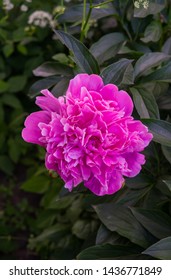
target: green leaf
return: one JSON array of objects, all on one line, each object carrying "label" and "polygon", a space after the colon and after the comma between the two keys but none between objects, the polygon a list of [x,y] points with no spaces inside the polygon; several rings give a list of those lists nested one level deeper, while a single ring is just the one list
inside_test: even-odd
[{"label": "green leaf", "polygon": [[66,209],[70,206],[74,199],[73,197],[72,200],[70,196],[59,199],[57,196],[57,190],[55,190],[55,193],[52,193],[53,196],[51,198],[50,194],[48,194],[42,198],[41,205],[42,206],[47,209],[55,209],[57,210]]},{"label": "green leaf", "polygon": [[169,161],[171,165],[171,147],[169,147],[162,145],[161,148],[162,146],[162,151],[165,157],[168,161],[168,163]]},{"label": "green leaf", "polygon": [[144,101],[141,95],[137,89],[135,88],[134,88],[129,89],[131,90],[133,98],[134,103],[137,111],[141,118],[150,118],[150,116],[148,110]]},{"label": "green leaf", "polygon": [[14,93],[19,92],[23,90],[26,84],[27,80],[26,76],[22,75],[18,75],[16,76],[12,76],[11,79],[10,77],[8,81],[9,85],[9,92]]},{"label": "green leaf", "polygon": [[51,58],[54,60],[59,62],[60,64],[65,65],[65,64],[68,65],[69,63],[69,59],[66,54],[62,53],[58,53],[56,54]]},{"label": "green leaf", "polygon": [[160,38],[162,34],[162,30],[161,23],[156,21],[154,21],[150,23],[145,30],[144,34],[144,38],[141,38],[141,42],[142,41],[145,43],[151,42],[155,42],[159,41]]},{"label": "green leaf", "polygon": [[10,138],[8,141],[8,145],[9,153],[11,160],[15,163],[17,163],[19,159],[21,152],[20,147],[20,143],[17,143],[19,142],[15,140],[17,139]]},{"label": "green leaf", "polygon": [[37,237],[30,240],[31,243],[36,243],[46,241],[46,242],[50,240],[57,240],[57,238],[59,238],[63,236],[68,230],[69,229],[69,225],[68,225],[59,224],[52,226],[46,229],[38,236]]},{"label": "green leaf", "polygon": [[58,97],[62,95],[64,95],[67,90],[70,80],[70,78],[62,78],[61,81],[58,82],[51,90],[52,94],[56,97]]},{"label": "green leaf", "polygon": [[8,91],[9,87],[9,84],[7,82],[0,80],[0,93],[4,93],[4,92]]},{"label": "green leaf", "polygon": [[[4,116],[5,114],[2,102],[1,103],[1,98],[0,101],[0,124],[3,123],[4,123]],[[1,134],[0,137],[3,135],[4,137],[4,134]],[[1,144],[0,146],[1,148]]]},{"label": "green leaf", "polygon": [[101,75],[103,79],[105,84],[112,83],[118,85],[116,86],[127,85],[133,84],[134,80],[134,76],[132,64],[131,65],[132,60],[126,59],[122,59],[115,63],[114,63],[107,67],[102,70]]},{"label": "green leaf", "polygon": [[155,98],[151,91],[148,91],[148,89],[141,87],[137,87],[139,88],[130,88],[131,92],[132,92],[133,98],[137,112],[138,112],[141,118],[154,118],[158,119],[160,118],[159,111]]},{"label": "green leaf", "polygon": [[171,61],[169,62],[165,65],[159,69],[157,70],[156,70],[147,76],[143,78],[143,82],[153,81],[170,82],[171,82]]},{"label": "green leaf", "polygon": [[9,57],[14,51],[14,47],[13,43],[10,43],[6,45],[3,47],[3,52],[5,56],[5,57]]},{"label": "green leaf", "polygon": [[23,55],[27,55],[28,53],[28,51],[25,45],[19,43],[17,46],[17,48],[18,52],[22,54]]},{"label": "green leaf", "polygon": [[28,192],[37,193],[41,194],[42,193],[46,192],[49,187],[49,185],[50,181],[49,181],[48,177],[41,175],[37,176],[33,176],[26,181],[21,185],[21,189]]},{"label": "green leaf", "polygon": [[151,119],[142,119],[141,121],[148,127],[150,131],[153,135],[153,139],[154,141],[163,145],[171,147],[171,124],[169,122],[161,120]]},{"label": "green leaf", "polygon": [[114,232],[112,232],[106,228],[103,224],[101,224],[98,230],[96,238],[96,245],[110,244],[115,245],[115,244],[119,245],[123,245],[119,242],[122,240],[122,241],[124,240],[125,242],[125,238],[121,237],[118,233]]},{"label": "green leaf", "polygon": [[[69,7],[67,7],[64,13],[58,17],[58,21],[59,23],[68,22],[72,23],[81,22],[83,14],[83,4],[78,4],[76,5],[72,5]],[[107,4],[102,6],[98,8],[94,8],[92,11],[90,19],[95,20],[106,17],[107,16],[115,14],[116,12],[113,5],[110,3]],[[88,14],[89,7],[90,7],[89,3],[86,3],[86,14]]]},{"label": "green leaf", "polygon": [[147,53],[140,57],[137,61],[134,67],[134,74],[136,79],[139,76],[143,76],[141,75],[146,74],[146,72],[154,67],[155,67],[164,61],[168,60],[170,57],[170,56],[160,52],[155,52],[151,53]]},{"label": "green leaf", "polygon": [[119,205],[130,206],[134,206],[140,200],[149,192],[151,188],[147,187],[149,188],[135,189],[129,189],[125,187],[126,188],[121,189],[118,193],[115,194],[115,196],[112,201],[118,204]]},{"label": "green leaf", "polygon": [[148,176],[145,174],[144,174],[141,173],[136,176],[132,178],[126,178],[126,186],[131,189],[135,189],[139,190],[140,189],[145,188],[153,183],[153,179]]},{"label": "green leaf", "polygon": [[5,94],[1,97],[3,98],[1,99],[4,104],[16,109],[21,109],[22,107],[22,105],[19,99],[15,96],[11,94]]},{"label": "green leaf", "polygon": [[163,10],[164,9],[166,4],[165,0],[149,0],[148,3],[148,4],[147,8],[144,8],[143,4],[142,6],[141,4],[139,8],[136,8],[135,6],[134,11],[134,17],[144,18],[145,17],[151,14],[155,15],[156,14]]},{"label": "green leaf", "polygon": [[73,72],[71,68],[67,66],[60,63],[54,62],[46,62],[44,63],[32,71],[35,76],[46,77],[47,77],[55,75],[60,75],[69,76],[73,74]]},{"label": "green leaf", "polygon": [[159,97],[157,100],[159,108],[163,110],[171,110],[171,88],[167,89],[169,90],[166,89],[165,93],[160,96]]},{"label": "green leaf", "polygon": [[107,244],[103,245],[98,245],[90,247],[82,251],[77,257],[78,260],[97,260],[108,259],[106,260],[113,259],[117,259],[124,256],[125,257],[129,255],[134,255],[140,253],[140,249],[139,248],[135,246],[136,247],[125,245],[114,245]]},{"label": "green leaf", "polygon": [[56,218],[56,213],[55,213],[51,211],[45,210],[41,210],[41,211],[36,218],[36,226],[41,229],[44,230],[45,228],[49,228],[52,225]]},{"label": "green leaf", "polygon": [[61,81],[61,77],[53,76],[43,79],[40,80],[34,83],[31,87],[29,91],[29,95],[30,97],[34,97],[39,94],[40,94],[40,91],[44,89],[48,89],[55,85],[60,81]]},{"label": "green leaf", "polygon": [[148,248],[143,252],[141,253],[146,254],[152,256],[159,259],[167,260],[171,260],[171,237],[166,237],[168,238],[165,238],[154,244]]},{"label": "green leaf", "polygon": [[171,219],[168,215],[163,212],[159,210],[155,210],[149,209],[148,210],[139,208],[132,208],[131,206],[131,210],[136,219],[152,234],[159,239],[161,239],[171,235]]},{"label": "green leaf", "polygon": [[25,33],[25,28],[26,27],[22,26],[13,31],[12,38],[13,36],[13,41],[15,42],[19,42],[23,40],[26,34]]},{"label": "green leaf", "polygon": [[[78,237],[79,238],[85,240],[88,238],[91,233],[91,222],[86,221],[88,220],[84,220],[78,219],[80,220],[77,220],[74,224],[72,228],[72,233]],[[93,221],[92,222],[93,224]]]},{"label": "green leaf", "polygon": [[14,166],[12,162],[7,156],[3,155],[1,155],[0,158],[0,170],[9,175],[12,175],[14,168]]},{"label": "green leaf", "polygon": [[147,233],[137,220],[136,220],[131,212],[128,208],[119,205],[114,202],[114,203],[101,204],[101,205],[94,206],[94,208],[99,218],[103,223],[109,230],[114,231],[123,236],[127,238],[132,242],[139,245],[143,247],[147,247],[149,243],[147,235]]},{"label": "green leaf", "polygon": [[171,55],[171,37],[169,37],[165,42],[162,48],[162,52],[166,54]]},{"label": "green leaf", "polygon": [[84,44],[83,44],[78,40],[71,35],[68,34],[62,31],[53,30],[61,42],[66,45],[66,46],[74,55],[74,59],[77,65],[80,67],[81,71],[85,72],[89,74],[96,73],[94,74],[99,74],[100,70],[97,62],[93,55],[91,54]]},{"label": "green leaf", "polygon": [[167,186],[170,192],[171,192],[171,179],[164,179],[166,180],[162,180]]},{"label": "green leaf", "polygon": [[90,50],[99,63],[100,64],[102,64],[107,60],[114,57],[118,52],[122,46],[126,39],[124,35],[122,33],[116,32],[114,33],[110,33],[103,36],[95,43],[91,46]]}]

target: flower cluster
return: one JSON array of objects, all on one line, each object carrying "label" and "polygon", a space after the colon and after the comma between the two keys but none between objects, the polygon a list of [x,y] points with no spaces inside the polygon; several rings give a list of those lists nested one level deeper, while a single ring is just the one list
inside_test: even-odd
[{"label": "flower cluster", "polygon": [[142,166],[145,162],[145,157],[141,153],[151,140],[153,135],[148,132],[147,127],[143,125],[140,121],[134,120],[131,115],[133,110],[133,103],[127,92],[118,89],[115,85],[111,84],[104,85],[100,76],[94,74],[90,75],[86,74],[78,74],[75,78],[71,80],[65,96],[63,97],[55,98],[47,89],[42,91],[43,96],[37,97],[36,104],[43,110],[30,114],[25,121],[25,127],[22,132],[22,136],[25,141],[35,143],[42,146],[46,149],[46,158],[45,160],[47,169],[56,171],[65,182],[65,187],[71,191],[75,187],[82,182],[84,182],[84,186],[97,195],[113,194],[121,188],[124,182],[124,176],[131,177],[136,176],[140,171]]},{"label": "flower cluster", "polygon": [[28,6],[24,4],[22,4],[20,8],[21,11],[23,12],[27,12],[28,10]]},{"label": "flower cluster", "polygon": [[147,0],[136,0],[135,2],[134,0],[134,5],[136,8],[140,8],[141,6],[145,9],[147,9],[149,6],[149,1]]},{"label": "flower cluster", "polygon": [[38,10],[34,12],[29,16],[28,23],[28,24],[32,24],[36,26],[38,26],[42,28],[43,28],[49,25],[53,25],[52,15],[49,13],[45,11],[39,10]]},{"label": "flower cluster", "polygon": [[8,0],[3,0],[3,9],[7,11],[9,11],[13,9],[14,8],[14,4],[10,2],[12,1]]}]

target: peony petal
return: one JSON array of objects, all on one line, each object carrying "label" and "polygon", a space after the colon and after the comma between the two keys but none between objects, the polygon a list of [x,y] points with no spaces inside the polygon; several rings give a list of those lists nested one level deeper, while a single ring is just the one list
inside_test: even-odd
[{"label": "peony petal", "polygon": [[108,183],[106,186],[102,185],[100,181],[96,178],[93,176],[87,181],[84,183],[85,187],[86,187],[92,191],[95,194],[99,196],[108,195],[114,194],[116,192],[121,188],[124,182],[124,180],[121,173],[118,171],[114,171],[113,173],[108,175],[109,176]]},{"label": "peony petal", "polygon": [[118,92],[118,87],[112,84],[107,84],[109,85],[106,85],[102,88],[100,92],[101,92],[102,96],[105,100],[115,100],[115,97]]},{"label": "peony petal", "polygon": [[81,90],[82,87],[84,87],[89,91],[100,91],[100,90],[103,86],[103,82],[100,76],[99,76],[95,74],[87,75],[89,74],[78,74],[75,78],[70,81],[68,89],[66,94],[66,98],[68,95],[68,97],[72,96],[74,98],[80,98]]},{"label": "peony petal", "polygon": [[49,123],[50,119],[50,113],[48,112],[43,111],[40,111],[33,113],[29,115],[26,119],[24,124],[25,126],[25,127],[22,131],[22,138],[27,142],[34,143],[43,146],[45,146],[45,144],[39,141],[39,139],[42,135],[41,136],[41,131],[38,125],[40,122]]},{"label": "peony petal", "polygon": [[121,90],[115,93],[115,99],[117,102],[120,110],[124,109],[125,115],[126,116],[130,116],[132,114],[133,108],[133,103],[131,98],[128,94],[128,93],[122,90]]},{"label": "peony petal", "polygon": [[123,171],[122,174],[129,177],[133,177],[137,175],[141,170],[142,166],[141,165],[145,164],[145,156],[142,154],[135,152],[130,153],[124,154],[124,157],[127,163],[129,171]]},{"label": "peony petal", "polygon": [[111,175],[108,185],[108,194],[112,194],[116,192],[121,189],[123,185],[125,180],[124,179],[121,172],[116,170],[111,174]]},{"label": "peony petal", "polygon": [[148,128],[144,125],[143,125],[141,121],[133,120],[129,122],[128,122],[127,126],[129,130],[129,132],[133,132],[133,134],[136,130],[138,133],[138,134],[143,141],[143,149],[149,144],[153,137],[153,135],[152,134],[148,132]]},{"label": "peony petal", "polygon": [[41,93],[45,96],[40,96],[36,97],[36,101],[35,103],[43,110],[47,110],[47,111],[60,113],[61,106],[59,100],[53,96],[49,90],[45,89],[46,90],[42,90]]}]

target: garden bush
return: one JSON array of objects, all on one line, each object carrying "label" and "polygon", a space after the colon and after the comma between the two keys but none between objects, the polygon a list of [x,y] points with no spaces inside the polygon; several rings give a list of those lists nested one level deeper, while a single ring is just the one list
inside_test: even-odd
[{"label": "garden bush", "polygon": [[[5,1],[0,1],[0,46],[1,50],[0,57],[0,174],[1,178],[0,189],[0,250],[2,259],[150,259],[171,259],[171,136],[170,110],[171,106],[171,2],[162,0],[137,1],[127,0],[89,1],[30,1]],[[99,196],[88,190],[82,182],[70,192],[64,186],[64,182],[56,172],[45,169],[45,150],[41,147],[25,143],[21,135],[27,115],[39,110],[35,103],[35,98],[44,89],[49,89],[55,97],[65,96],[70,80],[81,73],[100,75],[105,85],[114,84],[121,90],[126,91],[132,99],[134,104],[133,118],[142,122],[153,136],[153,140],[143,151],[146,161],[138,175],[131,178],[125,177],[125,181],[121,189],[114,193]]]}]

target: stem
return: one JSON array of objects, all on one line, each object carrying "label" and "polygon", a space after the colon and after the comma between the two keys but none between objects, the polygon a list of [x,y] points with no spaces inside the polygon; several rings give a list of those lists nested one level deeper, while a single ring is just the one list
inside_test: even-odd
[{"label": "stem", "polygon": [[81,35],[80,40],[82,43],[84,36],[84,27],[86,19],[86,7],[87,5],[86,0],[84,0],[83,7],[83,15],[82,20],[81,31]]},{"label": "stem", "polygon": [[83,26],[83,30],[84,32],[86,28],[91,15],[92,9],[93,9],[92,2],[91,0],[90,1],[90,5],[89,10],[87,16],[87,17]]},{"label": "stem", "polygon": [[99,7],[109,3],[113,2],[113,0],[107,0],[109,1],[105,1],[105,2],[94,5],[91,7],[94,8]]},{"label": "stem", "polygon": [[87,16],[86,18],[86,0],[84,0],[83,9],[83,16],[82,20],[81,33],[80,40],[82,43],[85,36],[85,31],[88,23],[91,16],[91,15],[93,8],[96,8],[102,6],[111,2],[113,2],[113,0],[108,0],[102,3],[101,3],[94,5],[92,4],[92,0],[88,1],[90,2],[89,9]]}]

